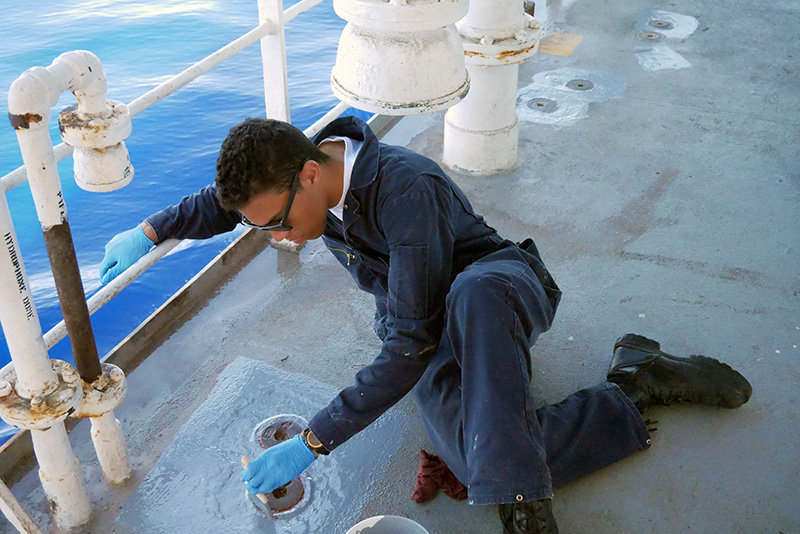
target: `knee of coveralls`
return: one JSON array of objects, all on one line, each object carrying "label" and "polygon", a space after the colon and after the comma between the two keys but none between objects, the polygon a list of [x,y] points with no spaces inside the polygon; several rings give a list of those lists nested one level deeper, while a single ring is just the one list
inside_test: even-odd
[{"label": "knee of coveralls", "polygon": [[[541,283],[516,249],[509,248],[497,252],[471,265],[456,277],[447,299],[445,332],[439,351],[414,392],[438,452],[462,482],[468,485],[470,504],[490,504],[515,501],[521,494],[523,500],[539,499],[552,495],[543,438],[530,395],[530,364],[529,343],[550,327],[554,313]],[[447,401],[447,406],[432,404],[431,398]],[[442,446],[459,449],[443,451]],[[450,465],[454,460],[466,465]],[[466,481],[458,475],[466,472]],[[446,370],[452,375],[444,378]]]}]

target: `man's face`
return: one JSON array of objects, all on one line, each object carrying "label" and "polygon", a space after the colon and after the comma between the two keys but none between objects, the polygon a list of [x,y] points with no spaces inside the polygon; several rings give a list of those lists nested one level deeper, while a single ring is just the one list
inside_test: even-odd
[{"label": "man's face", "polygon": [[275,240],[288,239],[296,243],[317,238],[324,232],[327,218],[327,205],[318,180],[312,179],[310,175],[316,176],[317,169],[310,169],[309,172],[303,171],[299,177],[300,185],[289,206],[290,194],[289,190],[278,193],[270,192],[261,193],[253,197],[240,211],[247,220],[254,225],[261,226],[269,226],[283,224],[291,226],[291,230],[271,230],[270,232]]}]

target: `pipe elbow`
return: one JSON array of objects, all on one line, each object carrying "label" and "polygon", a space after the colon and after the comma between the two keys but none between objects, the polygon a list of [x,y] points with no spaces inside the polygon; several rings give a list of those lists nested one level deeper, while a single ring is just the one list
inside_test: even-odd
[{"label": "pipe elbow", "polygon": [[[13,82],[9,90],[8,99],[8,114],[16,130],[24,118],[24,125],[42,121],[48,117],[50,107],[56,103],[60,92],[57,87],[57,81],[52,73],[43,67],[33,67],[25,72]],[[26,128],[29,126],[20,126]]]},{"label": "pipe elbow", "polygon": [[64,83],[64,87],[74,93],[78,101],[79,112],[89,115],[107,118],[111,113],[111,109],[106,103],[105,97],[107,89],[107,80],[102,64],[97,56],[88,51],[79,50],[65,53],[56,58],[51,66],[52,70],[58,72]]}]

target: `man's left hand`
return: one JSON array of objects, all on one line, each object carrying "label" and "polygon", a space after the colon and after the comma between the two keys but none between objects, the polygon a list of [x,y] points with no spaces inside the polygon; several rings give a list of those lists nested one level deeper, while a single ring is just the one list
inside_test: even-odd
[{"label": "man's left hand", "polygon": [[292,438],[266,450],[250,463],[241,476],[241,481],[246,483],[249,491],[254,494],[269,493],[299,476],[316,458],[315,454],[309,449],[301,435],[297,435]]}]

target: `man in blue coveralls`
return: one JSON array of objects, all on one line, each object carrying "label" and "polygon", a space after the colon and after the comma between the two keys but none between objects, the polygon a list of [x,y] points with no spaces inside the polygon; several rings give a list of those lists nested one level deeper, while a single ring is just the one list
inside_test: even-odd
[{"label": "man in blue coveralls", "polygon": [[331,123],[311,141],[297,128],[276,120],[248,119],[231,130],[218,155],[216,183],[149,217],[140,225],[110,240],[101,269],[103,284],[114,278],[159,242],[169,238],[204,238],[231,230],[238,224],[269,231],[276,240],[304,241],[321,237],[360,288],[374,295],[377,309],[375,328],[383,343],[376,359],[356,374],[355,381],[315,415],[303,433],[263,452],[241,475],[253,493],[267,493],[292,480],[321,455],[327,455],[411,392],[437,453],[467,489],[469,504],[498,505],[505,533],[550,534],[558,531],[552,511],[552,488],[592,472],[650,446],[649,434],[640,412],[655,403],[693,402],[729,408],[740,407],[753,392],[747,380],[727,365],[703,356],[681,358],[662,353],[657,342],[628,333],[615,344],[607,382],[577,392],[559,403],[535,408],[530,392],[531,369],[530,346],[551,326],[561,295],[531,239],[516,244],[500,237],[473,209],[461,190],[432,160],[406,149],[381,143],[363,121],[347,116]]}]

